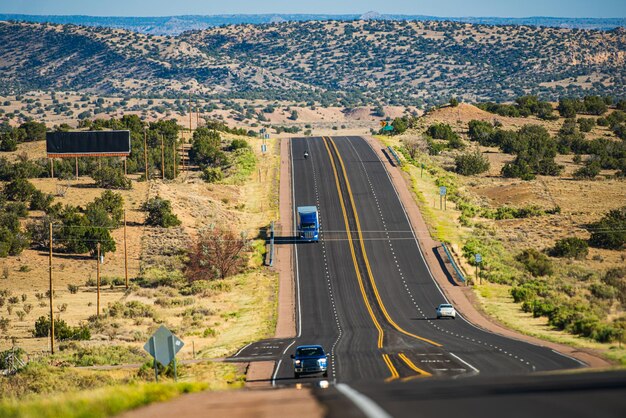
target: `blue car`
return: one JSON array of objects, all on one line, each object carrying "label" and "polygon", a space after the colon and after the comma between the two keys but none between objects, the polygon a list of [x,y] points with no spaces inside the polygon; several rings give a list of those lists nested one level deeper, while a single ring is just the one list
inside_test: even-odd
[{"label": "blue car", "polygon": [[305,345],[296,347],[295,355],[291,355],[294,366],[294,377],[298,378],[303,374],[309,374],[322,373],[324,377],[328,377],[328,356],[324,351],[322,347],[318,345]]}]

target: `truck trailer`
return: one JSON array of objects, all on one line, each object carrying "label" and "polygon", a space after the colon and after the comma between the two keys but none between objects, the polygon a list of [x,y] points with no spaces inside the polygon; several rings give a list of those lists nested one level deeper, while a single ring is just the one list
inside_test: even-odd
[{"label": "truck trailer", "polygon": [[317,242],[319,239],[319,224],[318,211],[316,206],[301,206],[297,208],[298,216],[298,234],[300,239],[307,241]]}]

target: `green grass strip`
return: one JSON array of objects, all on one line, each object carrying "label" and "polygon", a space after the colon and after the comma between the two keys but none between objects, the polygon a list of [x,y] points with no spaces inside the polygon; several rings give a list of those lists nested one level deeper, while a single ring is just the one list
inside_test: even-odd
[{"label": "green grass strip", "polygon": [[0,416],[4,418],[56,418],[60,417],[69,418],[101,418],[110,417],[125,411],[133,409],[156,402],[166,401],[185,393],[199,392],[208,388],[206,383],[150,383],[132,385],[114,386],[96,390],[63,394],[59,396],[22,401],[12,400],[5,400],[0,402]]}]

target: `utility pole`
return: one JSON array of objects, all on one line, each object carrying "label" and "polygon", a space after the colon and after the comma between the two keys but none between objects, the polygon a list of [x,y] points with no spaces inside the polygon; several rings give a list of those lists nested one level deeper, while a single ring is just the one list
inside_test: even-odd
[{"label": "utility pole", "polygon": [[124,256],[125,278],[125,286],[127,290],[129,288],[128,269],[127,245],[127,233],[126,235],[127,229],[126,214],[126,210],[124,210],[124,232],[123,236],[124,240]]},{"label": "utility pole", "polygon": [[54,354],[54,327],[53,304],[53,281],[52,258],[52,247],[53,243],[52,238],[52,221],[49,224],[49,294],[50,316],[50,340],[51,354]]},{"label": "utility pole", "polygon": [[195,100],[196,118],[196,127],[200,126],[199,125],[199,111],[198,100],[197,96]]},{"label": "utility pole", "polygon": [[164,152],[164,137],[161,133],[161,152],[162,162],[161,166],[162,172],[162,180],[165,180],[165,175]]},{"label": "utility pole", "polygon": [[192,129],[192,104],[191,91],[189,94],[189,106],[188,104],[189,112],[189,129],[190,135],[191,137]]},{"label": "utility pole", "polygon": [[173,179],[175,180],[177,176],[177,161],[176,144],[176,140],[174,140],[172,148],[173,154]]},{"label": "utility pole", "polygon": [[100,251],[101,247],[99,241],[97,244],[97,315],[99,318],[100,312],[100,282],[101,284],[100,277]]},{"label": "utility pole", "polygon": [[144,127],[144,157],[145,169],[145,173],[146,181],[149,181],[148,159],[147,148],[147,129],[148,128]]}]

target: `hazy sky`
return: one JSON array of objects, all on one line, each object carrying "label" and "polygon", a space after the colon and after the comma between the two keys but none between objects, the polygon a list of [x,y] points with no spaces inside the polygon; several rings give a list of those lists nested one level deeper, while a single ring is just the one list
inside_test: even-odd
[{"label": "hazy sky", "polygon": [[524,17],[533,16],[576,17],[626,17],[626,0],[434,0],[354,0],[350,1],[332,0],[233,0],[227,1],[203,0],[11,0],[0,0],[0,13],[74,15],[78,14],[97,16],[152,16],[185,15],[285,13],[351,14],[372,11],[393,14],[415,14],[454,17],[473,16]]}]

